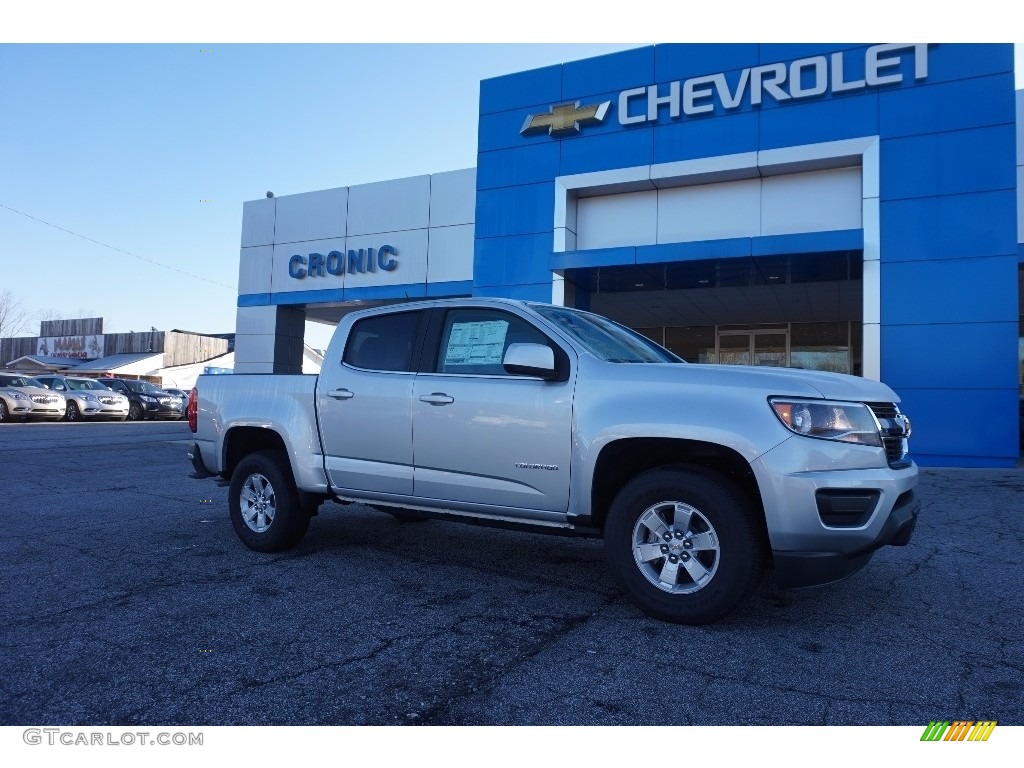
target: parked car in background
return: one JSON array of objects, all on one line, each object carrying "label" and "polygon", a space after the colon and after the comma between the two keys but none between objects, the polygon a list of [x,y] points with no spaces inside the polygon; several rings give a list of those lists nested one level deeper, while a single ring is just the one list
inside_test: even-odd
[{"label": "parked car in background", "polygon": [[13,419],[24,420],[28,415],[33,407],[28,395],[17,389],[9,388],[0,388],[0,423],[13,420]]},{"label": "parked car in background", "polygon": [[177,396],[181,399],[181,414],[180,418],[185,418],[188,400],[189,400],[189,393],[183,390],[176,388],[164,388],[164,391]]},{"label": "parked car in background", "polygon": [[129,400],[128,420],[141,420],[153,418],[180,419],[183,410],[179,398],[164,391],[147,381],[115,378],[103,378],[102,383],[125,396]]},{"label": "parked car in background", "polygon": [[128,419],[129,403],[127,397],[112,390],[97,380],[83,377],[70,377],[59,375],[44,375],[35,378],[49,389],[63,394],[66,399],[66,410],[64,418],[68,421],[77,421],[85,419],[114,419],[122,421]]},{"label": "parked car in background", "polygon": [[29,398],[32,407],[26,417],[54,420],[63,418],[66,410],[65,396],[47,389],[40,382],[33,378],[20,374],[12,374],[0,373],[0,387],[17,390]]}]

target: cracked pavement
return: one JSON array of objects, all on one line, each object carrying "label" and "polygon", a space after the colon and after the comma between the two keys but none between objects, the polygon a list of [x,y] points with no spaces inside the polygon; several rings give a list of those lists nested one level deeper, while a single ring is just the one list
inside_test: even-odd
[{"label": "cracked pavement", "polygon": [[227,516],[226,488],[189,478],[187,426],[176,423],[0,425],[2,511],[0,617],[0,725],[258,725],[465,724],[923,725],[932,720],[985,719],[1024,725],[1024,613],[1020,608],[1024,571],[1024,470],[921,470],[922,514],[909,547],[881,549],[863,571],[839,584],[798,592],[780,592],[768,576],[738,612],[710,627],[675,626],[647,618],[625,600],[606,570],[601,541],[507,531],[447,522],[405,523],[360,505],[325,504],[297,549],[274,556],[252,552],[239,543]]}]

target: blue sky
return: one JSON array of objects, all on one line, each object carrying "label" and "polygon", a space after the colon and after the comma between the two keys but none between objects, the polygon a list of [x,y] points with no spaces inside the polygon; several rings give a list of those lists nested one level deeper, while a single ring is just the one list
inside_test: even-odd
[{"label": "blue sky", "polygon": [[152,261],[142,260],[75,237],[0,207],[0,262],[6,266],[0,283],[35,313],[51,309],[70,317],[82,310],[104,317],[107,332],[178,328],[214,332],[233,331],[242,202],[262,197],[268,189],[279,195],[476,166],[478,82],[484,78],[628,47],[609,45],[39,45],[0,45],[0,204]]},{"label": "blue sky", "polygon": [[[8,289],[33,316],[50,310],[64,316],[103,315],[107,332],[178,328],[210,332],[233,331],[242,201],[261,198],[268,189],[281,195],[475,166],[478,88],[481,79],[653,42],[637,36],[660,31],[655,23],[638,27],[633,16],[620,29],[630,44],[415,43],[267,44],[184,43],[100,44],[70,41],[160,39],[159,27],[97,27],[95,18],[77,35],[73,16],[60,15],[63,27],[20,25],[22,41],[70,40],[59,44],[0,40],[0,207],[0,293]],[[320,26],[291,26],[268,19],[270,33],[255,32],[257,39],[316,39]],[[135,255],[112,250],[43,224],[10,208]],[[210,34],[216,39],[246,38],[231,32],[229,16]],[[523,40],[532,37],[511,19],[508,31]],[[571,28],[563,24],[539,30],[533,38]],[[1024,45],[1017,46],[1017,71],[1024,74]],[[752,39],[749,28],[737,27],[733,39]],[[169,17],[170,38],[187,39]],[[784,39],[809,39],[806,32],[785,31]],[[868,39],[879,36],[853,27],[848,33]],[[421,40],[438,35],[436,18]],[[330,331],[309,336],[316,343],[325,343]],[[416,18],[396,15],[405,30]],[[615,38],[604,30],[592,39]],[[940,31],[932,39],[951,39]],[[762,39],[778,39],[777,30]]]}]

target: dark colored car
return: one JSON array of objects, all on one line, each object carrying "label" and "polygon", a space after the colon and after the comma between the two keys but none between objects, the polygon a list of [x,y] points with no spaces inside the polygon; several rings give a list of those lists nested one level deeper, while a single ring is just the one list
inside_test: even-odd
[{"label": "dark colored car", "polygon": [[186,415],[186,410],[189,397],[189,393],[183,390],[176,388],[166,388],[163,390],[170,394],[178,396],[182,402],[182,414],[180,418],[184,419]]},{"label": "dark colored car", "polygon": [[128,420],[140,420],[156,418],[171,419],[181,419],[182,407],[180,398],[167,392],[144,380],[136,380],[112,378],[102,378],[101,382],[111,389],[124,395],[128,398],[129,402]]}]

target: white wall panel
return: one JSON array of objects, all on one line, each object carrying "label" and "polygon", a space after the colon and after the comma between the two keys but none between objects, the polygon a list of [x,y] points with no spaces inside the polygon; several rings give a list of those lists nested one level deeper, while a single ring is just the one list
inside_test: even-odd
[{"label": "white wall panel", "polygon": [[382,270],[375,263],[375,270],[362,273],[349,273],[345,275],[345,288],[414,283],[425,283],[427,273],[427,253],[428,243],[427,228],[394,232],[346,238],[347,250],[368,249],[373,247],[375,254],[383,245],[390,245],[398,251],[392,258],[398,263],[393,271]]},{"label": "white wall panel", "polygon": [[662,188],[710,183],[715,183],[745,179],[756,178],[760,176],[757,166],[757,152],[750,152],[658,164],[651,166],[650,177],[655,186]]},{"label": "white wall panel", "polygon": [[310,253],[319,253],[326,257],[331,251],[336,250],[346,254],[346,238],[335,238],[333,239],[308,241],[283,244],[276,244],[273,248],[273,258],[271,290],[275,293],[343,288],[345,274],[331,275],[325,271],[323,276],[307,277],[300,279],[289,277],[289,263],[292,256],[296,254],[303,256],[307,262],[306,267],[308,272],[308,262]]},{"label": "white wall panel", "polygon": [[657,204],[657,191],[644,191],[581,199],[577,201],[577,248],[583,250],[656,243],[658,215]]},{"label": "white wall panel", "polygon": [[268,363],[272,365],[274,358],[275,334],[236,334],[235,341],[235,368],[237,372],[239,363]]},{"label": "white wall panel", "polygon": [[555,227],[554,233],[553,251],[557,253],[577,250],[577,237],[575,231],[562,227],[561,228]]},{"label": "white wall panel", "polygon": [[862,199],[863,258],[864,261],[879,261],[881,252],[880,205],[879,197],[872,197]]},{"label": "white wall panel", "polygon": [[667,243],[756,236],[760,234],[760,179],[751,179],[660,190],[659,194],[657,243]]},{"label": "white wall panel", "polygon": [[271,289],[271,275],[273,251],[273,245],[264,245],[240,249],[239,266],[238,294],[242,295],[258,293],[269,293]]},{"label": "white wall panel", "polygon": [[762,181],[762,235],[768,235],[852,229],[861,228],[862,189],[860,167],[766,177]]},{"label": "white wall panel", "polygon": [[233,366],[234,373],[241,374],[254,374],[273,373],[273,364],[271,361],[253,362],[240,362],[236,361]]},{"label": "white wall panel", "polygon": [[345,225],[348,196],[348,188],[338,188],[285,196],[277,198],[276,225],[274,243],[287,243],[310,240],[344,237],[346,233]]},{"label": "white wall panel", "polygon": [[276,331],[277,307],[272,305],[265,306],[245,307],[238,307],[236,314],[236,326],[235,331],[236,335],[273,335]]},{"label": "white wall panel", "polygon": [[243,202],[243,213],[241,243],[241,248],[272,244],[274,240],[276,198],[266,198],[258,200]]},{"label": "white wall panel", "polygon": [[461,170],[430,175],[430,200],[429,223],[430,227],[472,224],[475,220],[476,176],[476,168]]},{"label": "white wall panel", "polygon": [[430,194],[430,175],[408,178],[349,187],[348,236],[427,228],[429,224]]},{"label": "white wall panel", "polygon": [[474,225],[468,225],[431,228],[429,232],[427,283],[472,280],[474,261]]}]

